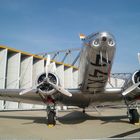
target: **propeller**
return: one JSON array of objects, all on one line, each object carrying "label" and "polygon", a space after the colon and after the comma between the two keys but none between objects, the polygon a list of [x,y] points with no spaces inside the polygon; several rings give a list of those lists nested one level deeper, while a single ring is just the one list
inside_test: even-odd
[{"label": "propeller", "polygon": [[[55,62],[54,62],[50,64],[50,55],[48,55],[47,58],[45,70],[46,74],[46,79],[45,77],[44,81],[40,82],[35,88],[37,88],[41,85],[46,81],[48,82],[46,83],[48,83],[55,89],[60,92],[60,93],[69,97],[72,97],[72,94],[63,88],[63,87],[56,85],[53,83],[49,81],[48,74],[50,70],[55,73],[56,73],[56,67]],[[23,95],[28,93],[32,91],[34,88],[29,88],[27,89],[26,89],[20,92],[19,95]]]},{"label": "propeller", "polygon": [[[124,96],[125,96],[129,93],[136,89],[140,84],[140,82],[139,82],[135,84],[134,84],[125,90],[122,94]],[[138,59],[140,65],[140,53],[138,53]]]},{"label": "propeller", "polygon": [[[26,90],[22,90],[19,94],[19,95],[23,95],[28,93],[37,88],[45,82],[43,81],[41,82],[37,85],[35,85],[37,86],[33,88],[33,87],[25,89]],[[46,78],[43,80],[46,80],[48,76],[49,71],[50,59],[50,55],[48,55],[47,58],[45,70],[46,74]]]},{"label": "propeller", "polygon": [[125,90],[122,94],[124,96],[125,96],[129,93],[133,91],[135,89],[140,85],[140,81],[139,83],[134,84]]}]

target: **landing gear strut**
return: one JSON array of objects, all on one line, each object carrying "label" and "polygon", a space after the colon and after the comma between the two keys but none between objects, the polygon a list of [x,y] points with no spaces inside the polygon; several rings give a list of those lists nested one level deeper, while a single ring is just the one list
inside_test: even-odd
[{"label": "landing gear strut", "polygon": [[53,99],[49,97],[47,99],[47,117],[48,123],[47,121],[48,125],[55,125],[56,123],[56,116],[55,103]]},{"label": "landing gear strut", "polygon": [[56,113],[54,108],[53,108],[49,106],[51,105],[47,106],[47,121],[48,125],[55,125],[56,123],[55,116],[56,118]]},{"label": "landing gear strut", "polygon": [[83,112],[84,115],[85,113],[85,109],[84,107],[82,112]]},{"label": "landing gear strut", "polygon": [[134,102],[129,102],[124,95],[124,100],[127,107],[127,113],[130,123],[135,124],[139,123],[139,119],[138,106],[136,101]]},{"label": "landing gear strut", "polygon": [[47,124],[49,125],[53,125],[53,127],[56,123],[56,111],[55,107],[56,103],[55,105],[55,100],[50,96],[45,96],[39,92],[37,92],[41,98],[42,100],[47,106],[46,110],[47,114],[46,118],[47,120]]}]

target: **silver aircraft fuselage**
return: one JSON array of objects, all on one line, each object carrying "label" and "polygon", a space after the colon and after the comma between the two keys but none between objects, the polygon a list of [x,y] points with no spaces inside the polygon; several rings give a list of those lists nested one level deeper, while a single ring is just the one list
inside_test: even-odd
[{"label": "silver aircraft fuselage", "polygon": [[101,33],[92,34],[86,37],[83,41],[83,47],[81,52],[79,70],[79,85],[82,91],[87,92],[95,93],[104,91],[108,78],[109,77],[113,61],[115,50],[115,40],[113,36],[109,33],[105,32],[101,32]]},{"label": "silver aircraft fuselage", "polygon": [[110,33],[106,32],[99,32],[99,33],[88,35],[83,41],[83,46],[81,51],[79,69],[79,89],[72,90],[68,90],[73,94],[71,98],[65,96],[61,96],[60,101],[65,104],[68,105],[72,105],[82,107],[86,107],[90,105],[91,104],[98,105],[96,104],[107,103],[105,104],[115,103],[115,101],[119,101],[119,102],[123,99],[121,93],[120,95],[121,89],[114,89],[110,91],[110,90],[105,88],[109,77],[113,62],[115,52],[116,48],[116,43],[114,37]]}]

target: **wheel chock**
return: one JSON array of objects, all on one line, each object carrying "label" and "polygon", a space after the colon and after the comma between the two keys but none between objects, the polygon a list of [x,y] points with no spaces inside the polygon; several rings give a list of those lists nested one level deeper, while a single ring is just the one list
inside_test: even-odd
[{"label": "wheel chock", "polygon": [[48,124],[48,127],[51,128],[55,126],[56,125],[50,124]]},{"label": "wheel chock", "polygon": [[136,123],[133,124],[137,126],[140,125],[140,122]]}]

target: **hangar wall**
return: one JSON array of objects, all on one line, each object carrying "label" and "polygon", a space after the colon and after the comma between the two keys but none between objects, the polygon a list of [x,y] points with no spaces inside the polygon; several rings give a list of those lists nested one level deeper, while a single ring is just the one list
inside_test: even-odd
[{"label": "hangar wall", "polygon": [[[44,72],[47,58],[44,58],[40,56],[35,55],[21,51],[4,46],[1,46],[0,44],[0,88],[3,89],[23,89],[27,88],[34,87],[36,83],[37,76]],[[51,61],[51,62],[55,62],[57,74],[60,79],[61,84],[66,88],[77,87],[78,83],[78,68],[73,66],[52,60]],[[43,106],[27,104],[13,102],[7,101],[0,101],[0,109],[27,109],[38,108],[42,108]]]}]

